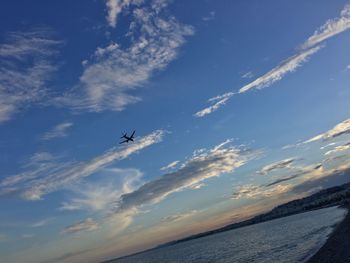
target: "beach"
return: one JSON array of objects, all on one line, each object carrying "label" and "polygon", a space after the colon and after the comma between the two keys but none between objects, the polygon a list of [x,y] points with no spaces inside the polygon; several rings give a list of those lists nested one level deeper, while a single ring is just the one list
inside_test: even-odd
[{"label": "beach", "polygon": [[336,228],[330,236],[324,245],[320,248],[318,252],[307,261],[307,263],[341,263],[350,262],[350,215],[349,211],[350,207],[347,206],[348,213],[344,219]]}]

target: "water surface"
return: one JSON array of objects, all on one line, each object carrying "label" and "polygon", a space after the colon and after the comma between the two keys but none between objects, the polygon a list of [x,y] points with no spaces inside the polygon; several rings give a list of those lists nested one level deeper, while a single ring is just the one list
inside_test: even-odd
[{"label": "water surface", "polygon": [[286,217],[242,228],[236,229],[213,235],[189,241],[166,247],[164,247],[112,261],[115,263],[155,263],[160,262],[175,263],[179,262],[184,263],[196,262],[205,263],[210,262],[227,263],[235,262],[239,263],[252,262],[267,263],[276,262],[291,263],[302,262],[311,255],[317,251],[326,240],[328,236],[332,231],[335,224],[340,222],[344,217],[347,212],[343,209],[333,207],[309,212]]}]

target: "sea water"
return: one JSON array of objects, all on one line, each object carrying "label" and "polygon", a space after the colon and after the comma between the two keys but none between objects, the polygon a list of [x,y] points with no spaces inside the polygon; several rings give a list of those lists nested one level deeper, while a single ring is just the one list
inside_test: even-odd
[{"label": "sea water", "polygon": [[262,223],[228,231],[160,248],[123,258],[111,261],[115,263],[176,263],[174,262],[184,263],[197,262],[202,263],[211,262],[226,263],[233,262],[238,263],[253,262],[266,263],[277,262],[290,263],[303,262],[320,248],[334,228],[334,225],[340,222],[346,214],[346,210],[336,207],[322,209],[290,216]]}]

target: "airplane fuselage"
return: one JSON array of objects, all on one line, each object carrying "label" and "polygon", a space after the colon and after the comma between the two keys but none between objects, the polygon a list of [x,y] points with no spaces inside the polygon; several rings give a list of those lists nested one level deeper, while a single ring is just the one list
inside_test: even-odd
[{"label": "airplane fuselage", "polygon": [[127,136],[126,132],[121,138],[121,139],[125,139],[124,141],[120,142],[120,144],[123,143],[128,143],[130,141],[134,142],[134,139],[133,141],[135,132],[134,130],[132,134],[130,135],[132,136]]}]

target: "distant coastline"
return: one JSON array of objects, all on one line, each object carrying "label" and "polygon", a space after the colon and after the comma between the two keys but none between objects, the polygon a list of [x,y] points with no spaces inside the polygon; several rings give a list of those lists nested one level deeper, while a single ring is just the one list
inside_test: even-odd
[{"label": "distant coastline", "polygon": [[[180,243],[231,230],[280,218],[296,214],[329,207],[334,206],[341,206],[349,210],[350,206],[350,183],[349,183],[322,190],[310,196],[300,199],[294,200],[278,206],[266,213],[258,215],[250,219],[241,222],[230,224],[221,228],[197,234],[187,237],[162,244],[153,248],[138,252],[133,254],[104,261],[102,263],[110,262],[119,259],[127,257],[163,247],[170,246]],[[349,261],[345,261],[346,262],[350,262],[350,213],[348,212],[344,220],[337,226],[324,246],[313,256],[306,262],[309,263],[324,262],[333,263],[344,262],[344,261],[331,261],[333,253],[339,253],[335,250],[343,249],[348,256]],[[347,244],[339,244],[338,240],[341,240]],[[325,257],[328,255],[328,262],[326,258],[323,261],[321,257]],[[334,246],[338,246],[340,248],[331,248]]]},{"label": "distant coastline", "polygon": [[332,206],[348,206],[350,203],[350,183],[337,186],[320,191],[310,196],[300,199],[294,200],[278,206],[273,209],[269,212],[262,214],[256,216],[250,219],[241,222],[230,224],[226,226],[213,230],[193,235],[188,237],[173,241],[157,246],[157,248],[171,245],[195,239],[214,234],[230,230],[271,220],[287,216],[310,211],[324,208]]}]

